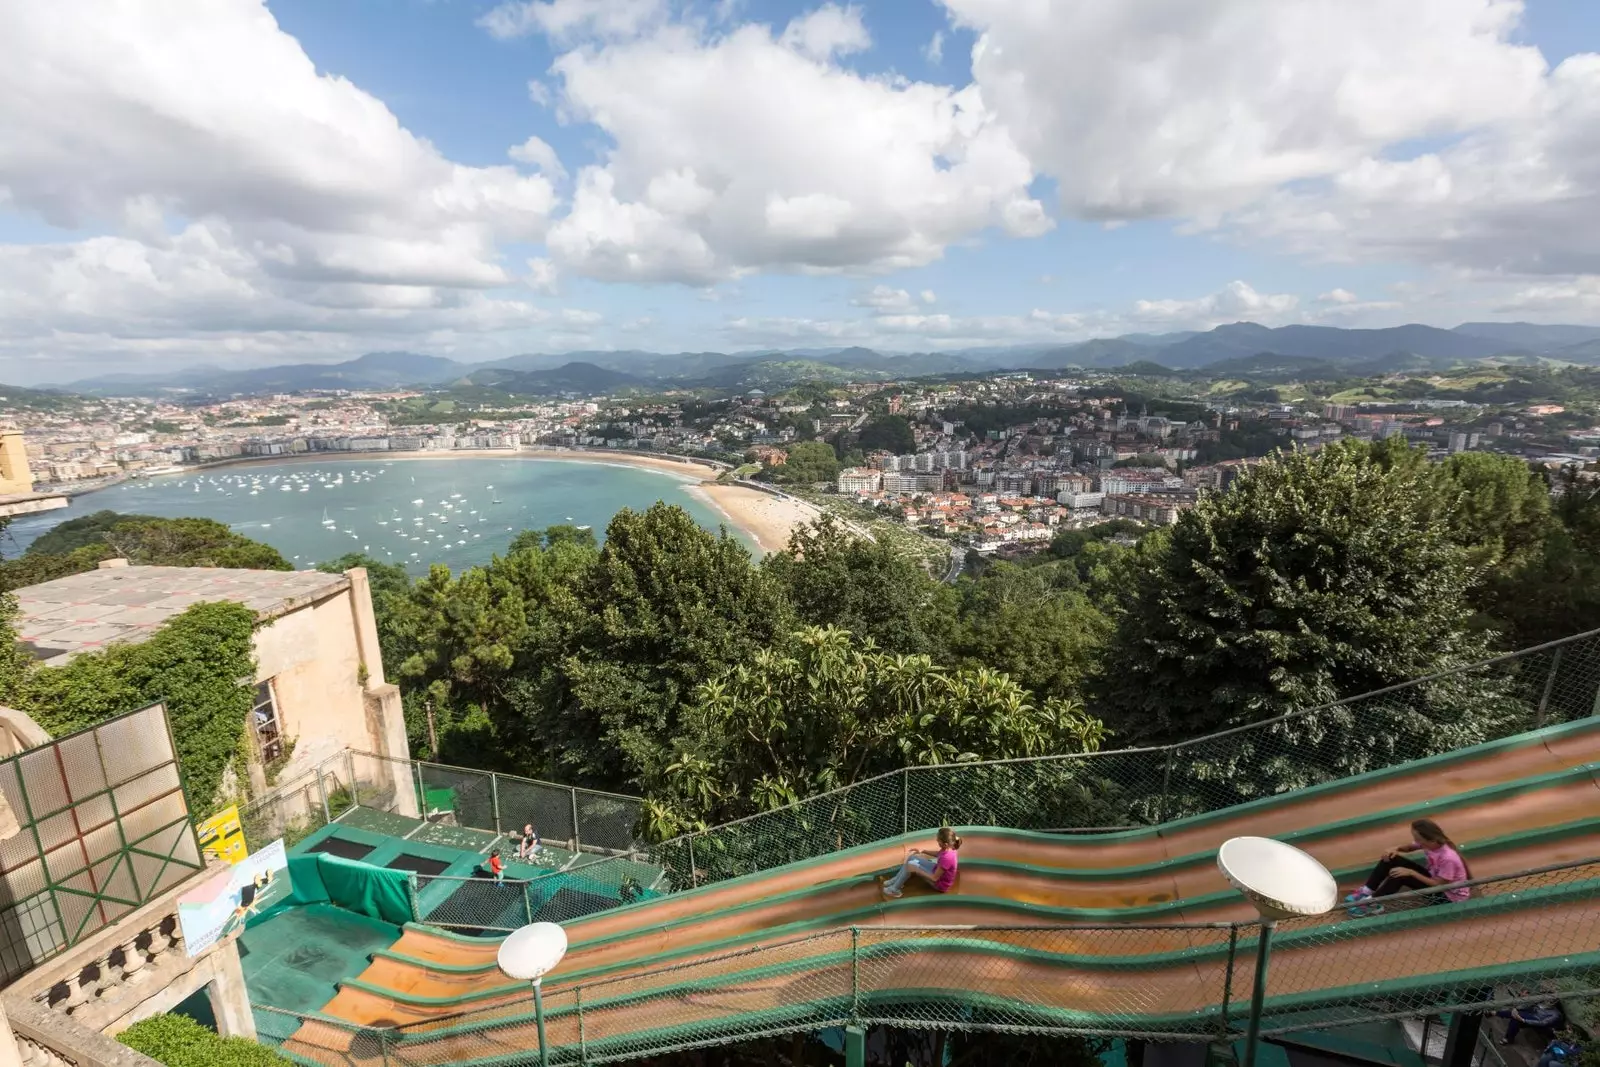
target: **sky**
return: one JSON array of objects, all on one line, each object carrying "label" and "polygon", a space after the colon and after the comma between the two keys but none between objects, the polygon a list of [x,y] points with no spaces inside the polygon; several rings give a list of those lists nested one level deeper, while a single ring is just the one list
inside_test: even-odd
[{"label": "sky", "polygon": [[1201,329],[1239,320],[1366,327],[1482,320],[1600,323],[1600,5],[1588,0],[875,0],[853,4],[743,0],[57,0],[0,4],[0,381],[25,385],[206,364],[234,367],[345,360],[373,350],[407,350],[478,362],[528,352],[870,347],[899,351],[1065,343],[1125,333]]}]

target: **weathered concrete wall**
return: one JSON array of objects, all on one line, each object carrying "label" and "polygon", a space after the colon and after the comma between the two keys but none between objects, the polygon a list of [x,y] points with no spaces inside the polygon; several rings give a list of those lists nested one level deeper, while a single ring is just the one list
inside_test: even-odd
[{"label": "weathered concrete wall", "polygon": [[282,616],[256,629],[254,644],[258,662],[256,681],[272,680],[283,735],[298,740],[288,775],[319,762],[345,748],[370,749],[377,743],[368,731],[364,692],[360,679],[362,661],[349,593],[348,589]]}]

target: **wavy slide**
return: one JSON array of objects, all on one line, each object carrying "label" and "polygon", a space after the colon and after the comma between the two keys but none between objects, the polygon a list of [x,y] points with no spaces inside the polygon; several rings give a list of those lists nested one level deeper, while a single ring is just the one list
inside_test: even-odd
[{"label": "wavy slide", "polygon": [[[1215,849],[1229,837],[1254,834],[1295,842],[1348,881],[1404,835],[1407,821],[1424,813],[1442,823],[1466,849],[1479,879],[1593,857],[1600,820],[1600,721],[1592,718],[1144,830],[1069,837],[990,828],[965,829],[960,880],[953,894],[909,893],[897,902],[880,899],[875,875],[899,864],[906,847],[926,845],[927,833],[881,842],[567,923],[570,953],[545,983],[547,1001],[565,1005],[561,991],[583,986],[585,1034],[577,1034],[575,1013],[551,1011],[551,1043],[645,1050],[721,1028],[739,1034],[756,1015],[770,1028],[785,1019],[816,1018],[818,1002],[870,986],[873,997],[993,1008],[1092,1028],[1095,1020],[1142,1018],[1151,1029],[1203,1032],[1220,1015],[1227,932],[1141,925],[1247,920],[1255,914],[1216,872]],[[1271,995],[1284,1004],[1312,1004],[1357,981],[1405,986],[1440,972],[1437,922],[1450,923],[1448,971],[1502,971],[1518,961],[1542,958],[1540,930],[1563,929],[1560,956],[1600,952],[1599,886],[1584,881],[1511,898],[1488,895],[1423,916],[1398,914],[1366,920],[1346,936],[1286,938],[1274,959]],[[535,1045],[525,984],[508,982],[493,965],[498,942],[413,925],[358,978],[345,982],[322,1014],[370,1026],[412,1025],[395,1063],[447,1063],[526,1051]],[[345,1035],[309,1022],[285,1048],[317,1062],[360,1062]],[[1012,927],[955,934],[895,927]],[[1102,924],[1122,930],[1065,930],[1065,924]],[[487,1032],[472,1026],[502,1015],[506,1022]],[[1250,983],[1235,973],[1236,999]]]}]

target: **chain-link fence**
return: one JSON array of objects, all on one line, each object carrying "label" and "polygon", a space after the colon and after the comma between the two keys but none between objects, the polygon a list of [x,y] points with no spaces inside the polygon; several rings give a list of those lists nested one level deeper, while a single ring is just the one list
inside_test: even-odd
[{"label": "chain-link fence", "polygon": [[346,820],[357,808],[363,813],[356,819],[364,828],[400,836],[425,830],[424,823],[481,832],[491,838],[520,832],[524,825],[532,825],[548,847],[549,865],[561,869],[589,857],[627,855],[639,848],[635,835],[643,804],[639,798],[544,782],[508,775],[346,750],[241,806],[241,818],[249,845],[256,849],[282,836],[290,846],[330,822]]},{"label": "chain-link fence", "polygon": [[[786,806],[644,848],[633,856],[584,868],[586,878],[618,885],[643,863],[665,872],[656,888],[672,893],[944,824],[1078,832],[1128,828],[1196,815],[1593,715],[1600,715],[1600,631],[1594,631],[1357,697],[1169,746],[1048,757],[905,768]],[[617,899],[596,899],[596,910],[616,906]]]},{"label": "chain-link fence", "polygon": [[[1206,924],[919,927],[847,927],[563,987],[558,971],[544,997],[552,1064],[595,1064],[846,1024],[1200,1041],[1237,1039],[1247,1028],[1260,922]],[[1386,897],[1383,914],[1335,912],[1277,924],[1266,974],[1262,1033],[1276,1034],[1390,1017],[1413,1017],[1600,992],[1600,860],[1466,883],[1470,898],[1448,902],[1445,889]],[[311,1015],[257,1012],[263,1039],[310,1063],[344,1065],[360,1057],[401,1067],[527,1059],[538,1046],[531,997],[512,996],[484,1008],[384,1030],[369,1030]]]}]

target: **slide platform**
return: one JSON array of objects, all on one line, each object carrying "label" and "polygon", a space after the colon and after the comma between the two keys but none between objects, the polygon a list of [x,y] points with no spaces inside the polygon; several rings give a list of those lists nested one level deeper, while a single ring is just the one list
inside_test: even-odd
[{"label": "slide platform", "polygon": [[[1092,1029],[1095,1018],[1127,1020],[1131,1010],[1155,1032],[1211,1025],[1227,1008],[1219,1003],[1228,954],[1218,929],[1183,925],[1251,920],[1255,913],[1216,871],[1216,848],[1230,836],[1261,835],[1288,841],[1314,854],[1347,885],[1360,880],[1379,854],[1404,840],[1410,819],[1431,816],[1462,843],[1478,879],[1593,858],[1600,824],[1600,721],[1591,718],[1171,823],[1120,833],[1068,836],[983,827],[963,828],[960,881],[951,895],[913,888],[894,902],[880,897],[878,877],[913,847],[931,847],[931,831],[845,851],[570,922],[568,956],[545,981],[547,1003],[559,1006],[566,992],[583,987],[585,1046],[607,1041],[644,1048],[758,1015],[769,1029],[784,1019],[816,1018],[819,995],[859,994],[867,967],[871,998],[1000,1010]],[[1270,992],[1281,1005],[1331,1003],[1351,984],[1384,983],[1398,991],[1439,974],[1440,923],[1448,923],[1449,970],[1509,975],[1543,949],[1540,930],[1564,929],[1561,956],[1580,961],[1600,951],[1599,865],[1585,878],[1515,894],[1480,893],[1467,903],[1354,921],[1337,910],[1318,924],[1360,924],[1330,937],[1308,928],[1280,938]],[[440,1064],[535,1048],[526,985],[508,981],[493,964],[498,942],[412,925],[359,976],[344,983],[322,1014],[370,1027],[407,1026],[402,1061]],[[284,1048],[314,1062],[359,1061],[347,1034],[312,1021]],[[554,1008],[550,1020],[551,1044],[578,1042],[576,1015]],[[1236,998],[1249,995],[1248,955],[1241,952],[1232,982]],[[951,933],[906,927],[972,927]]]}]

